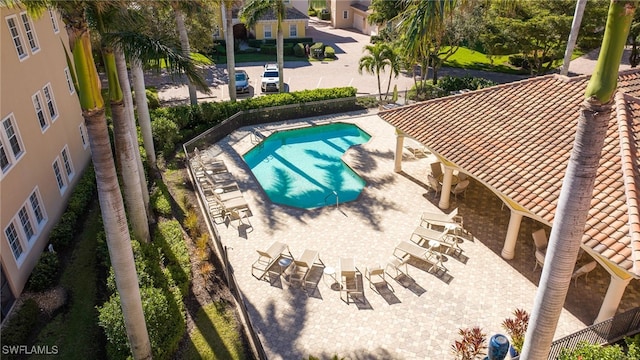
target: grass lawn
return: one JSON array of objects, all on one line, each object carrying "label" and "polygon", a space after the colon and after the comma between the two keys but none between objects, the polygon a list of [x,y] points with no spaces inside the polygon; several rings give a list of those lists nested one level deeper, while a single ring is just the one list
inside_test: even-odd
[{"label": "grass lawn", "polygon": [[183,356],[188,359],[221,359],[228,360],[245,358],[241,341],[233,315],[233,310],[226,305],[219,303],[211,303],[202,307],[198,312],[195,322],[195,327],[189,335],[191,340]]},{"label": "grass lawn", "polygon": [[96,250],[97,246],[96,235],[101,229],[99,221],[101,215],[97,202],[90,209],[84,224],[82,232],[77,239],[72,256],[61,277],[60,284],[69,291],[69,298],[66,311],[60,313],[48,324],[42,329],[35,343],[39,345],[57,345],[59,352],[56,358],[65,359],[98,359],[103,358],[105,351],[103,345],[104,337],[98,324],[98,313],[96,309],[97,293]]}]

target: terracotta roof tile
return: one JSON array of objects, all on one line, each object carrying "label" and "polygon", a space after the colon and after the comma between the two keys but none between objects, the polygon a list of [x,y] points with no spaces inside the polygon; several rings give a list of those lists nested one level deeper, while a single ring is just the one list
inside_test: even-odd
[{"label": "terracotta roof tile", "polygon": [[[552,224],[564,174],[574,141],[579,109],[588,80],[586,76],[569,78],[551,75],[497,86],[467,93],[428,101],[381,112],[380,117],[430,148],[434,153],[452,162],[494,190],[505,195],[548,223]],[[639,168],[640,150],[637,145],[640,140],[640,73],[636,69],[620,73],[617,93],[602,154],[583,242],[587,246],[627,271],[640,277],[640,172]]]}]

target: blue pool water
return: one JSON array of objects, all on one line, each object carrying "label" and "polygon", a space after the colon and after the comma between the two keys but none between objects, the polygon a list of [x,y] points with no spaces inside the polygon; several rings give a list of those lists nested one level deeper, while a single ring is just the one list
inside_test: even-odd
[{"label": "blue pool water", "polygon": [[301,208],[309,209],[336,204],[336,193],[340,204],[357,199],[366,182],[342,161],[341,157],[350,146],[367,142],[371,137],[354,124],[335,123],[327,125],[314,126],[274,133],[257,146],[244,155],[244,159],[269,198],[275,203]]}]

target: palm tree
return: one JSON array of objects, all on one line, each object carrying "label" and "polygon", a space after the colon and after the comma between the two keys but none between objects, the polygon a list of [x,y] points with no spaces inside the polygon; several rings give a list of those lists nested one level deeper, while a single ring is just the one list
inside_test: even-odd
[{"label": "palm tree", "polygon": [[87,129],[92,159],[94,165],[100,205],[110,257],[115,275],[117,289],[122,299],[122,307],[126,331],[134,359],[151,359],[151,348],[142,307],[139,287],[123,201],[118,182],[109,139],[103,98],[101,94],[100,79],[92,55],[90,33],[85,11],[88,6],[99,8],[121,4],[114,1],[60,1],[22,0],[21,3],[34,15],[41,14],[49,5],[59,11],[65,23],[69,39],[69,45],[73,58],[73,66],[78,85],[78,94],[83,115]]},{"label": "palm tree", "polygon": [[568,41],[560,74],[567,76],[569,68],[571,59],[576,42],[582,19],[584,13],[584,9],[586,4],[586,0],[577,0],[571,30]]},{"label": "palm tree", "polygon": [[575,142],[568,164],[555,215],[545,262],[522,352],[521,358],[530,360],[547,359],[549,350],[561,311],[563,307],[580,246],[592,198],[595,179],[611,113],[613,95],[617,86],[618,70],[635,10],[635,1],[614,1],[610,5],[605,32],[598,61],[585,93],[585,99],[581,106]]},{"label": "palm tree", "polygon": [[[380,73],[387,67],[390,67],[389,76],[389,82],[387,88],[387,95],[389,90],[392,75],[398,76],[399,70],[399,63],[397,54],[390,46],[385,43],[377,43],[373,45],[366,45],[364,49],[368,54],[366,54],[360,58],[358,71],[361,75],[364,68],[368,74],[369,73],[377,76],[377,81],[379,93],[379,98],[381,102],[383,101],[382,97]],[[385,93],[385,100],[387,96]]]},{"label": "palm tree", "polygon": [[220,0],[220,3],[225,14],[225,41],[227,61],[227,70],[229,78],[228,89],[231,101],[235,103],[237,96],[236,97],[235,67],[234,40],[232,16],[232,8],[236,0]]},{"label": "palm tree", "polygon": [[277,35],[276,44],[277,62],[279,73],[279,91],[284,93],[284,82],[283,71],[284,61],[283,46],[284,42],[283,35],[282,23],[286,16],[286,7],[283,0],[250,0],[243,8],[240,15],[243,19],[249,28],[253,27],[257,21],[269,12],[273,12],[277,21]]},{"label": "palm tree", "polygon": [[[176,22],[176,26],[178,33],[182,50],[183,56],[190,57],[190,46],[187,32],[184,19],[183,5],[189,2],[171,1],[171,6],[174,12]],[[194,84],[187,78],[190,102],[191,105],[197,105],[197,97],[196,88]]]}]

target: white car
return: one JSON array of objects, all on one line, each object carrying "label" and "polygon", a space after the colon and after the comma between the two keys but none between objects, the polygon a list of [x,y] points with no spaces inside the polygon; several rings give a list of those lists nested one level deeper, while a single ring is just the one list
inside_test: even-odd
[{"label": "white car", "polygon": [[264,71],[262,75],[261,82],[261,88],[263,92],[272,91],[279,91],[279,73],[277,64],[266,64],[264,67]]}]

